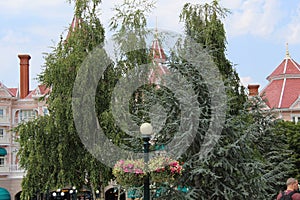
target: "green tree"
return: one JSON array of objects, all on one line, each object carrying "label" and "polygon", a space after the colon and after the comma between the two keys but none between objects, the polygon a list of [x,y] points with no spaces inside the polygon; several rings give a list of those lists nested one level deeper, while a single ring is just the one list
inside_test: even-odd
[{"label": "green tree", "polygon": [[[66,187],[75,186],[79,189],[86,184],[93,191],[103,183],[108,181],[111,173],[109,168],[104,165],[88,152],[81,142],[74,124],[72,109],[72,97],[73,85],[79,68],[86,57],[94,48],[99,46],[104,40],[104,30],[96,13],[96,9],[101,2],[98,0],[84,1],[75,0],[75,12],[76,26],[70,28],[67,38],[62,38],[52,52],[46,55],[45,60],[45,67],[38,79],[52,90],[46,97],[49,111],[49,116],[41,117],[31,122],[19,125],[16,130],[20,135],[20,142],[21,148],[19,152],[20,162],[26,171],[26,175],[22,182],[22,199],[28,199],[38,193],[45,193],[50,190]],[[102,92],[98,96],[105,96],[106,94]],[[109,75],[114,75],[114,72]],[[106,102],[103,102],[104,107]],[[103,97],[98,97],[104,99]]]},{"label": "green tree", "polygon": [[[290,153],[278,135],[274,134],[274,119],[270,113],[261,111],[263,110],[262,102],[257,100],[248,102],[243,88],[240,84],[239,78],[231,63],[227,59],[225,55],[226,47],[226,36],[222,21],[229,11],[220,7],[217,0],[213,0],[211,4],[197,5],[189,4],[184,5],[180,18],[184,21],[187,35],[200,44],[208,51],[221,74],[226,88],[227,100],[227,109],[225,121],[221,135],[213,150],[203,158],[200,151],[203,144],[203,138],[208,132],[208,124],[204,121],[199,128],[197,136],[189,149],[183,158],[185,160],[187,171],[183,180],[184,184],[190,184],[194,189],[193,197],[199,199],[240,199],[250,198],[265,199],[277,193],[282,176],[292,167],[291,160],[285,158]],[[201,116],[202,120],[206,118],[208,122],[212,115],[210,108],[209,88],[201,86],[200,99],[206,106],[206,114]],[[176,61],[177,68],[183,69],[182,65],[191,66],[185,61],[182,63]],[[198,79],[203,80],[201,73]]]},{"label": "green tree", "polygon": [[[292,155],[291,156],[294,160],[295,164],[295,168],[291,169],[290,168],[290,173],[288,174],[290,177],[294,177],[298,179],[300,179],[300,170],[299,172],[300,166],[300,152],[299,145],[300,123],[296,123],[289,121],[278,120],[276,124],[276,128],[275,130],[276,134],[281,135],[282,137],[282,141],[283,141],[288,145],[288,149],[292,151]],[[289,178],[287,175],[286,177],[282,177],[282,181],[284,181],[288,178]]]},{"label": "green tree", "polygon": [[186,3],[184,6],[180,15],[180,19],[184,22],[186,34],[192,38],[196,42],[202,45],[204,49],[207,49],[213,60],[223,77],[223,81],[227,87],[226,88],[227,93],[230,100],[228,105],[230,114],[237,114],[240,109],[245,101],[246,97],[244,91],[244,87],[240,85],[240,81],[239,77],[232,64],[226,57],[226,34],[223,23],[222,24],[222,19],[226,17],[229,12],[229,10],[221,7],[218,0],[213,0],[211,4],[196,4]]}]

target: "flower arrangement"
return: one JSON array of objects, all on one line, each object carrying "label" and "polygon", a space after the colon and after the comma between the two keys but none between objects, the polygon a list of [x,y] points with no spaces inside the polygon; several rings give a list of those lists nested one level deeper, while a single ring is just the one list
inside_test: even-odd
[{"label": "flower arrangement", "polygon": [[161,183],[173,184],[178,176],[182,175],[183,167],[179,163],[179,162],[168,157],[162,156],[158,156],[153,158],[149,161],[147,166],[147,170],[145,170],[145,165],[143,159],[133,160],[121,160],[116,163],[113,169],[113,174],[116,178],[117,182],[125,188],[142,186],[143,182],[143,178],[146,174],[145,171],[149,171],[151,183],[152,181],[158,184]]},{"label": "flower arrangement", "polygon": [[121,185],[125,187],[129,187],[140,186],[143,184],[143,177],[145,176],[144,169],[144,161],[141,159],[137,159],[139,160],[121,160],[116,163],[113,169],[113,174],[116,178],[117,182]]},{"label": "flower arrangement", "polygon": [[182,174],[183,168],[179,163],[177,160],[174,160],[168,157],[163,156],[159,156],[150,160],[149,165],[148,163],[148,168],[150,171],[151,181],[157,183],[165,183],[172,184],[175,182],[176,178]]}]

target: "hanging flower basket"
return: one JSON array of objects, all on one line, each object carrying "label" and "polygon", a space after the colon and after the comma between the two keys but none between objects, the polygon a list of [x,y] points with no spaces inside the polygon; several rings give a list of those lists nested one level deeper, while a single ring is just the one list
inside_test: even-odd
[{"label": "hanging flower basket", "polygon": [[[168,157],[162,156],[151,158],[148,164],[147,170],[150,175],[150,180],[152,183],[163,184],[174,184],[177,178],[182,174],[183,168],[179,163],[179,162]],[[145,175],[145,165],[143,159],[137,160],[121,160],[116,163],[113,169],[113,174],[116,178],[117,182],[121,185],[126,188],[134,187],[138,187],[143,185],[143,179]]]},{"label": "hanging flower basket", "polygon": [[116,178],[117,182],[124,187],[128,188],[131,187],[137,187],[142,185],[143,183],[143,177],[145,176],[144,169],[144,161],[141,159],[137,160],[121,160],[116,163],[113,169],[113,174]]},{"label": "hanging flower basket", "polygon": [[179,162],[168,157],[163,156],[159,156],[150,160],[148,167],[149,167],[150,173],[150,178],[152,182],[159,183],[170,184],[174,184],[176,180],[179,176],[181,176],[183,169],[182,165],[179,164]]}]

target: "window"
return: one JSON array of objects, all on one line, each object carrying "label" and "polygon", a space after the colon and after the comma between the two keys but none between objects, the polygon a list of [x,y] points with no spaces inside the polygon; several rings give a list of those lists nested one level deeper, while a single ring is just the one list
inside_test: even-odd
[{"label": "window", "polygon": [[49,115],[49,111],[48,111],[47,107],[43,107],[43,114],[45,115]]},{"label": "window", "polygon": [[0,117],[3,117],[4,115],[4,110],[0,108]]},{"label": "window", "polygon": [[5,159],[4,156],[0,155],[0,167],[4,167],[5,163]]},{"label": "window", "polygon": [[36,111],[32,110],[21,110],[20,113],[20,120],[23,121],[28,121],[35,118],[36,116]]},{"label": "window", "polygon": [[292,121],[296,124],[300,121],[300,115],[293,115],[292,117]]},{"label": "window", "polygon": [[0,139],[4,137],[4,131],[1,127],[0,130]]}]

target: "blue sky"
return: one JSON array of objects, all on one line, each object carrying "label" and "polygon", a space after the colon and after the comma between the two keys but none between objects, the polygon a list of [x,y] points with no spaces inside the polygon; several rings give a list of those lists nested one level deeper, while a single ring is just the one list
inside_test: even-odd
[{"label": "blue sky", "polygon": [[[300,1],[296,0],[220,0],[221,5],[231,10],[231,14],[224,20],[228,43],[227,48],[227,56],[230,61],[234,63],[241,79],[244,84],[251,83],[260,84],[262,89],[267,83],[266,78],[280,63],[285,58],[286,43],[289,42],[289,50],[291,57],[299,63],[300,61]],[[48,53],[52,51],[51,47],[56,46],[61,34],[65,34],[73,16],[73,4],[69,4],[64,0],[39,1],[25,0],[12,0],[10,1],[0,0],[0,56],[1,64],[0,81],[8,87],[18,87],[19,83],[19,61],[17,55],[20,53],[27,53],[31,55],[30,68],[30,88],[34,89],[38,83],[35,79],[37,75],[42,72],[42,66],[44,62],[44,53]],[[193,0],[189,1],[181,0],[157,0],[156,7],[149,16],[149,28],[155,27],[156,16],[158,19],[158,28],[161,29],[173,30],[177,32],[183,31],[183,24],[179,22],[179,14],[185,2],[198,3],[211,2],[208,0]],[[100,7],[99,16],[104,26],[107,27],[109,23],[109,19],[113,16],[112,6],[123,1],[121,0],[104,0]]]}]

